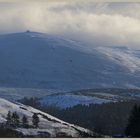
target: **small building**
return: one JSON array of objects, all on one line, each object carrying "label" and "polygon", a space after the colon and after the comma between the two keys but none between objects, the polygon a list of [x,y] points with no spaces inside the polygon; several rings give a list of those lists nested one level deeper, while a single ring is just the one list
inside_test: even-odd
[{"label": "small building", "polygon": [[26,33],[30,33],[30,30],[27,30]]}]

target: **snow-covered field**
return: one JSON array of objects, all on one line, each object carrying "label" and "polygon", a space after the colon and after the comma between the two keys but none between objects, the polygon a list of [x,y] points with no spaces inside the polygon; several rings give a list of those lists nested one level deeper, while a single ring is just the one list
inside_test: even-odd
[{"label": "snow-covered field", "polygon": [[88,90],[84,90],[76,91],[61,93],[56,93],[49,95],[38,98],[37,100],[40,104],[42,107],[53,106],[53,107],[66,108],[72,107],[76,105],[86,105],[88,106],[90,104],[105,104],[113,102],[121,102],[128,101],[133,99],[137,99],[138,98],[140,94],[140,90],[132,90],[126,89],[128,90],[120,89],[108,89],[108,91],[103,89],[98,90],[92,89],[94,90],[90,89]]},{"label": "snow-covered field", "polygon": [[51,96],[47,96],[40,99],[39,101],[42,106],[55,106],[61,108],[73,107],[74,106],[80,104],[84,105],[88,105],[92,103],[93,104],[99,104],[113,102],[113,100],[109,100],[96,97],[87,96],[79,95],[53,95]]},{"label": "snow-covered field", "polygon": [[34,135],[34,136],[39,134],[40,132],[44,132],[49,133],[50,137],[56,137],[57,133],[63,132],[64,133],[69,136],[76,137],[80,137],[80,135],[79,131],[84,132],[90,134],[92,134],[92,132],[88,130],[81,127],[76,126],[72,124],[67,123],[56,118],[46,113],[40,111],[36,109],[29,106],[26,106],[22,104],[18,103],[14,103],[10,102],[7,100],[0,98],[0,123],[2,123],[6,122],[6,116],[7,118],[8,111],[15,112],[15,110],[20,117],[20,118],[24,115],[26,115],[29,121],[30,126],[32,123],[32,117],[33,113],[37,113],[39,117],[40,121],[39,123],[39,127],[36,129],[35,127],[34,129],[32,128],[26,129],[21,127],[17,128],[15,128],[16,130],[21,132],[25,135]]}]

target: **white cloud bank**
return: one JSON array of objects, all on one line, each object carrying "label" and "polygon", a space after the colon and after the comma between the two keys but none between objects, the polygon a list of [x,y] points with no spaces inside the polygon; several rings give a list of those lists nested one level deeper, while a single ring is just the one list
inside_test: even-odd
[{"label": "white cloud bank", "polygon": [[135,47],[140,47],[140,4],[138,3],[95,3],[91,2],[83,3],[77,2],[72,2],[74,3],[66,2],[32,2],[16,3],[18,2],[12,3],[0,3],[0,33],[11,32],[17,32],[24,31],[27,29],[34,31],[45,32],[52,34],[59,34],[62,36],[67,36],[68,38],[85,41],[95,45],[125,45]]}]

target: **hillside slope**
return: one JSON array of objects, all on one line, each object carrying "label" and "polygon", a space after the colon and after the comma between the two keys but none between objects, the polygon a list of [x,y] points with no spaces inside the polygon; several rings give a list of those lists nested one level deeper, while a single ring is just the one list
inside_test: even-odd
[{"label": "hillside slope", "polygon": [[[104,88],[113,87],[126,88],[130,88],[140,87],[140,83],[139,82],[140,78],[139,67],[140,69],[139,60],[139,51],[127,51],[126,52],[127,48],[118,47],[117,49],[118,51],[114,48],[111,49],[108,47],[102,49],[102,47],[95,47],[86,50],[86,46],[84,46],[78,42],[70,40],[64,39],[58,37],[45,34],[38,33],[32,32],[26,32],[22,33],[18,33],[5,35],[0,35],[0,87],[25,88],[33,88],[54,90],[63,91],[82,89],[95,88]],[[121,53],[113,54],[115,52],[122,52]],[[123,55],[125,57],[119,57]],[[135,64],[135,60],[137,60]]]},{"label": "hillside slope", "polygon": [[50,137],[56,137],[60,134],[66,135],[64,136],[67,137],[82,137],[86,135],[87,136],[92,136],[96,137],[96,134],[88,130],[81,127],[76,126],[72,124],[67,123],[56,118],[46,113],[40,111],[36,109],[29,106],[26,106],[22,104],[18,103],[13,103],[1,98],[0,99],[0,122],[1,124],[5,124],[8,111],[13,112],[17,112],[20,118],[20,122],[24,114],[28,118],[29,124],[30,125],[32,125],[32,115],[36,112],[40,120],[38,128],[24,128],[21,126],[14,128],[13,129],[20,132],[25,136],[37,136],[40,134],[48,134],[45,136]]}]

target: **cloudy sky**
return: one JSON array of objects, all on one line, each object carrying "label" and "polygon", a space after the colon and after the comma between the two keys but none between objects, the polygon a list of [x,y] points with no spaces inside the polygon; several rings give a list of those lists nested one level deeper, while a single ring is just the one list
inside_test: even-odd
[{"label": "cloudy sky", "polygon": [[20,32],[24,31],[28,29],[32,31],[43,32],[50,34],[55,34],[67,37],[68,38],[82,41],[87,42],[93,45],[117,45],[135,47],[140,47],[140,3],[96,3],[92,1],[84,2],[79,0],[75,1],[55,1],[57,0],[51,2],[46,0],[47,1],[42,1],[38,2],[34,0],[25,1],[20,2],[16,0],[12,2],[8,1],[0,2],[0,34],[12,32]]}]

